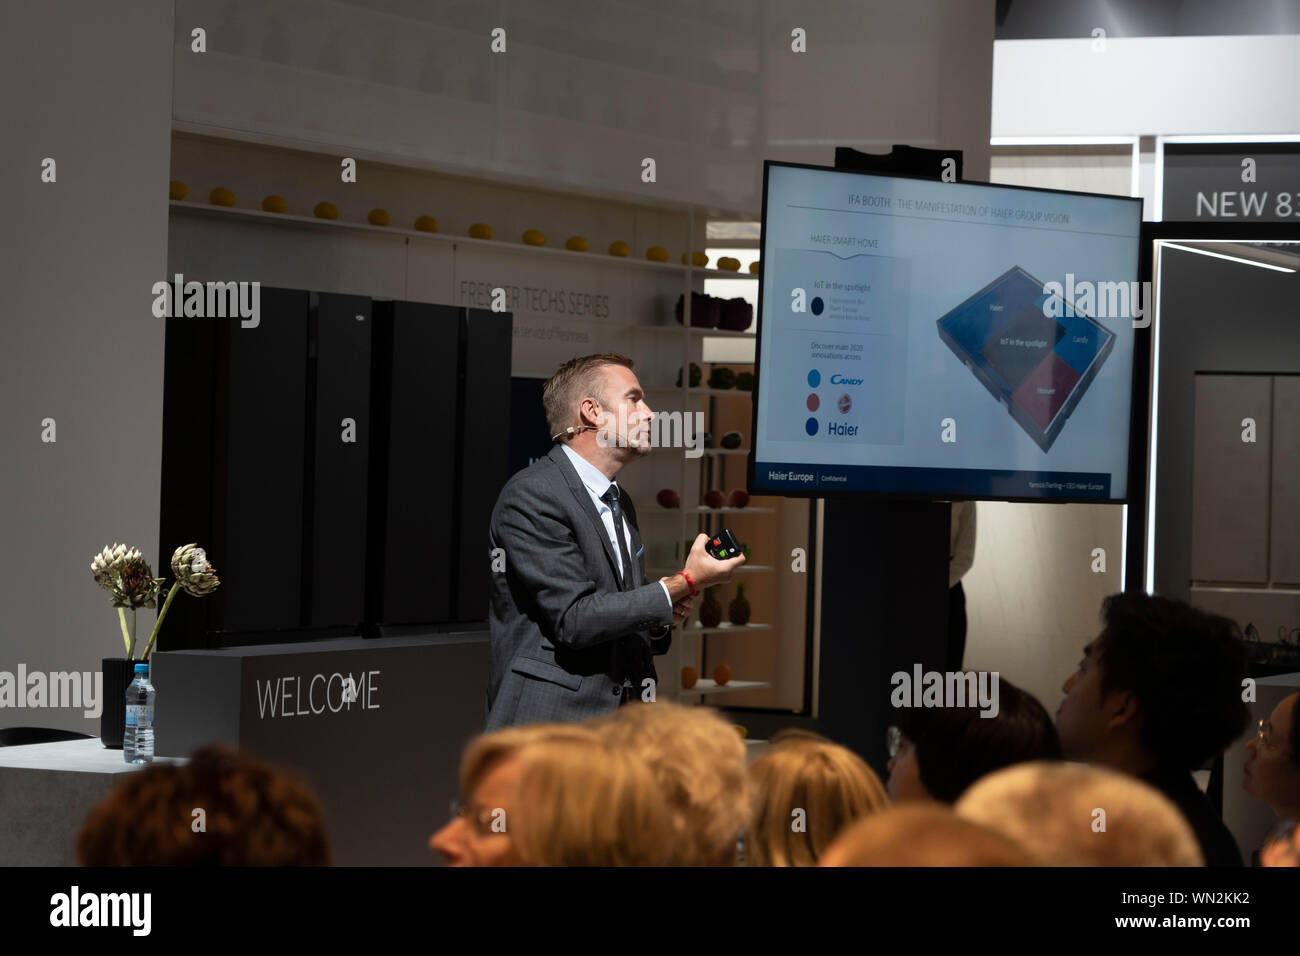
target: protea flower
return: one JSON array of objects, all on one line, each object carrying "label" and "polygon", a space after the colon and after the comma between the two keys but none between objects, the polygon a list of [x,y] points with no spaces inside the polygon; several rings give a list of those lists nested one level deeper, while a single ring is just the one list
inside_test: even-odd
[{"label": "protea flower", "polygon": [[195,597],[201,597],[211,593],[217,589],[220,583],[215,570],[209,563],[205,551],[194,542],[177,548],[171,559],[171,568],[176,578],[177,584],[188,594]]}]

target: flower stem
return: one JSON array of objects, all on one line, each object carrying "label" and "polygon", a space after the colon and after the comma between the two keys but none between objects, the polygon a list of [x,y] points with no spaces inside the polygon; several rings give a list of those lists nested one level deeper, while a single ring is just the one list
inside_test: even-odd
[{"label": "flower stem", "polygon": [[175,595],[180,587],[180,582],[176,581],[169,590],[150,637],[142,655],[141,660],[146,660],[155,641],[160,631],[162,623]]},{"label": "flower stem", "polygon": [[118,609],[119,620],[125,648],[129,659],[131,651],[131,639],[127,627],[125,619],[124,609],[120,607]]},{"label": "flower stem", "polygon": [[137,609],[132,606],[131,625],[130,631],[131,635],[131,639],[128,651],[128,659],[132,658],[136,640],[136,623]]}]

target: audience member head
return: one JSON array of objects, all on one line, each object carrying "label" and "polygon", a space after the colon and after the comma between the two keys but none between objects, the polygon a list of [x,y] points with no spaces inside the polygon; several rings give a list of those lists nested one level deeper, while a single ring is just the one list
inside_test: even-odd
[{"label": "audience member head", "polygon": [[1050,716],[1035,697],[1004,679],[999,679],[997,716],[983,717],[978,706],[898,709],[899,748],[889,761],[888,793],[892,801],[931,800],[952,804],[969,785],[992,771],[1021,762],[1060,759],[1060,744]]},{"label": "audience member head", "polygon": [[521,755],[525,748],[548,740],[590,740],[594,736],[589,729],[580,725],[560,723],[539,723],[497,730],[472,739],[463,753],[460,770],[461,793],[466,799],[456,816],[430,838],[430,848],[439,853],[453,866],[501,866],[518,865],[522,862],[509,834],[509,823],[514,806],[513,795],[518,779]]},{"label": "audience member head", "polygon": [[1249,722],[1249,711],[1241,696],[1245,654],[1236,625],[1229,619],[1200,611],[1184,603],[1140,593],[1127,592],[1108,596],[1101,609],[1105,628],[1086,648],[1078,669],[1063,685],[1064,697],[1055,719],[1066,758],[1107,765],[1131,773],[1196,769],[1242,734]]},{"label": "audience member head", "polygon": [[1178,808],[1160,792],[1131,776],[1094,765],[1040,762],[1023,764],[997,771],[973,785],[954,805],[959,815],[996,830],[1019,843],[1045,864],[1072,866],[1202,866],[1204,860],[1196,837]]},{"label": "audience member head", "polygon": [[932,803],[893,806],[863,819],[837,838],[822,857],[821,866],[1035,866],[1036,860],[1008,837],[982,825],[959,817],[947,806]]},{"label": "audience member head", "polygon": [[635,754],[616,747],[594,735],[589,738],[554,738],[529,745],[521,754],[509,834],[523,864],[539,866],[662,866],[672,862],[675,851],[672,815],[648,767]]},{"label": "audience member head", "polygon": [[127,775],[89,814],[77,840],[77,857],[82,866],[327,866],[333,863],[321,808],[308,784],[229,748],[213,744],[196,750],[186,764],[156,763]]},{"label": "audience member head", "polygon": [[593,724],[612,748],[634,755],[648,766],[672,814],[674,830],[672,863],[679,865],[735,865],[740,831],[746,825],[749,807],[745,762],[745,746],[734,725],[719,716],[715,710],[701,706],[684,706],[668,701],[634,703],[621,707]]},{"label": "audience member head", "polygon": [[1300,693],[1293,693],[1282,700],[1261,724],[1258,733],[1247,745],[1248,757],[1244,765],[1243,785],[1246,792],[1266,802],[1279,818],[1300,818],[1300,705]]},{"label": "audience member head", "polygon": [[767,750],[748,767],[752,807],[746,837],[746,863],[751,866],[815,866],[838,834],[855,821],[885,808],[889,802],[880,780],[868,765],[852,751],[812,733],[783,731],[772,737]]}]

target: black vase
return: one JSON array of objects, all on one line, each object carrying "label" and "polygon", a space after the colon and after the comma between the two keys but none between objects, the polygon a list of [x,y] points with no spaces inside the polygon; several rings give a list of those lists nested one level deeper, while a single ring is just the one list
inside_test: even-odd
[{"label": "black vase", "polygon": [[134,677],[134,666],[138,661],[121,658],[102,659],[103,689],[100,735],[104,748],[119,749],[123,747],[125,723],[125,694]]}]

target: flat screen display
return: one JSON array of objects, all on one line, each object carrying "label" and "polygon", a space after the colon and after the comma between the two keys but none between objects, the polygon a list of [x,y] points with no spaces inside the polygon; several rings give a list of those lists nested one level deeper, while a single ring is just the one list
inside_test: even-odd
[{"label": "flat screen display", "polygon": [[757,493],[820,496],[856,492],[913,497],[1124,501],[1128,493],[1130,415],[1133,401],[1135,323],[1142,325],[1137,285],[1141,201],[1130,198],[890,176],[770,162],[765,165],[762,259],[750,489]]}]

